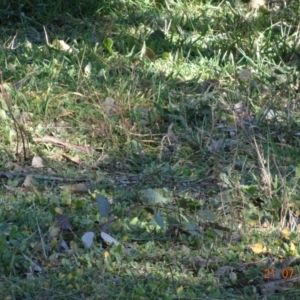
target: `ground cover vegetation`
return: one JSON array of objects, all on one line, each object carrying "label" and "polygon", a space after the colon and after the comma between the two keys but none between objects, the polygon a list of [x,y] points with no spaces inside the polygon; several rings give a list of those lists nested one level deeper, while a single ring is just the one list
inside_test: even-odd
[{"label": "ground cover vegetation", "polygon": [[90,1],[74,1],[26,0],[21,1],[2,1],[0,5],[0,64],[1,68],[0,113],[0,295],[3,299],[299,299],[299,284],[299,180],[300,176],[299,135],[299,2],[253,1],[249,3],[234,1]]}]

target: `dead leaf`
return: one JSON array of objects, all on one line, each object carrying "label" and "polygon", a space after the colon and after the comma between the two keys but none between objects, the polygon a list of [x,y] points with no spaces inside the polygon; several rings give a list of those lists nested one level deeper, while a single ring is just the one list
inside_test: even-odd
[{"label": "dead leaf", "polygon": [[58,214],[63,215],[63,212],[61,208],[59,207],[55,207],[55,212]]},{"label": "dead leaf", "polygon": [[268,251],[268,249],[261,243],[257,243],[250,246],[250,247],[255,254],[267,253]]},{"label": "dead leaf", "polygon": [[70,223],[68,219],[65,215],[61,214],[58,214],[57,217],[57,221],[61,228],[62,229],[67,231],[68,230],[72,231]]},{"label": "dead leaf", "polygon": [[82,183],[77,183],[79,184],[70,185],[66,185],[58,187],[63,190],[68,190],[73,193],[84,193],[88,192],[88,188],[87,188],[86,184]]},{"label": "dead leaf", "polygon": [[[62,110],[61,113],[56,116],[56,120],[60,119],[61,118],[67,117],[74,114],[74,112],[72,111]],[[62,121],[61,123],[63,123]]]},{"label": "dead leaf", "polygon": [[23,183],[23,187],[27,187],[28,188],[32,186],[33,186],[33,176],[31,175],[27,175]]},{"label": "dead leaf", "polygon": [[87,146],[84,146],[72,144],[64,141],[55,137],[49,136],[45,136],[41,138],[34,138],[33,140],[38,143],[38,142],[43,143],[51,143],[58,146],[65,147],[70,149],[79,151],[84,153],[91,154],[91,148]]},{"label": "dead leaf", "polygon": [[50,226],[49,231],[49,237],[52,238],[58,237],[60,232],[60,228],[56,226]]},{"label": "dead leaf", "polygon": [[153,60],[157,57],[156,56],[154,52],[151,48],[147,47],[146,46],[145,52],[145,56],[151,60]]},{"label": "dead leaf", "polygon": [[80,163],[80,157],[77,155],[73,157],[69,156],[65,154],[63,154],[61,155],[69,161],[75,164],[79,165]]},{"label": "dead leaf", "polygon": [[116,100],[110,97],[106,97],[105,101],[102,103],[102,107],[103,107],[105,111],[107,116],[109,117],[115,115],[117,113],[118,107]]},{"label": "dead leaf", "polygon": [[32,160],[32,164],[31,164],[33,168],[42,168],[44,167],[42,158],[38,156],[34,156]]},{"label": "dead leaf", "polygon": [[291,232],[290,231],[288,228],[283,228],[281,232],[281,236],[283,240],[287,242],[288,241],[290,240],[290,236]]},{"label": "dead leaf", "polygon": [[177,141],[177,139],[172,129],[174,124],[173,123],[169,125],[168,129],[167,136],[166,136],[170,144],[175,144]]},{"label": "dead leaf", "polygon": [[79,51],[75,48],[71,46],[70,46],[63,40],[56,40],[58,39],[54,40],[52,44],[56,47],[63,51],[65,51],[71,53],[78,53]]}]

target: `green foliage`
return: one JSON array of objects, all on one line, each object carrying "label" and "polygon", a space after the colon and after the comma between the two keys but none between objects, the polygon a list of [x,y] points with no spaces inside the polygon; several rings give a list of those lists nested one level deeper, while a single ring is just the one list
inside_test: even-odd
[{"label": "green foliage", "polygon": [[[2,1],[0,5],[0,62],[2,74],[0,100],[0,274],[0,299],[155,299],[232,298],[233,291],[238,298],[249,299],[260,297],[265,285],[262,275],[265,268],[280,268],[275,260],[280,258],[298,274],[299,239],[298,235],[299,201],[299,110],[297,101],[299,89],[298,3],[269,3],[268,7],[251,11],[248,5],[231,1],[73,1],[28,0],[21,1]],[[33,156],[41,157],[44,168],[36,168],[31,161]],[[298,292],[294,287],[278,285],[279,291]],[[28,151],[29,157],[22,156],[22,148]],[[272,299],[277,295],[268,287]]]},{"label": "green foliage", "polygon": [[103,217],[108,217],[110,212],[110,205],[108,201],[104,197],[99,194],[97,194],[96,197],[97,202],[99,211],[102,218]]}]

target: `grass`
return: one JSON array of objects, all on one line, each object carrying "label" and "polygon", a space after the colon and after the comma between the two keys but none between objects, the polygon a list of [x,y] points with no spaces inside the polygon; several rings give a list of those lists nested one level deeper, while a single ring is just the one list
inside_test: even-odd
[{"label": "grass", "polygon": [[[0,244],[0,294],[2,299],[258,299],[297,299],[299,293],[299,242],[298,227],[299,207],[299,53],[298,4],[293,2],[283,5],[279,3],[252,11],[245,3],[198,1],[76,1],[57,2],[28,0],[22,6],[16,1],[7,1],[0,8],[1,23],[0,60],[2,75],[0,105],[0,175],[1,179]],[[87,232],[96,234],[89,247],[81,239]],[[43,163],[34,168],[33,157]]]}]

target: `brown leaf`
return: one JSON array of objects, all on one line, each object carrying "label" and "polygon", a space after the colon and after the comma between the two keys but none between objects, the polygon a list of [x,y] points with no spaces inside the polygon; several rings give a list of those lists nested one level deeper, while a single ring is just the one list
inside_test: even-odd
[{"label": "brown leaf", "polygon": [[146,46],[145,52],[145,56],[151,60],[153,60],[157,57],[156,56],[154,52],[151,48],[147,47]]},{"label": "brown leaf", "polygon": [[69,161],[75,164],[79,165],[80,163],[80,157],[77,155],[73,157],[69,156],[65,154],[63,154],[61,155]]},{"label": "brown leaf", "polygon": [[102,103],[102,107],[103,107],[108,117],[112,116],[116,114],[118,109],[118,105],[115,99],[114,99],[110,97],[106,97],[105,101]]},{"label": "brown leaf", "polygon": [[33,176],[31,175],[27,175],[23,183],[23,187],[27,187],[27,188],[32,186],[33,184]]},{"label": "brown leaf", "polygon": [[169,125],[168,129],[167,138],[170,144],[175,144],[177,141],[177,139],[173,131],[173,125],[175,124],[171,123],[173,124]]}]

